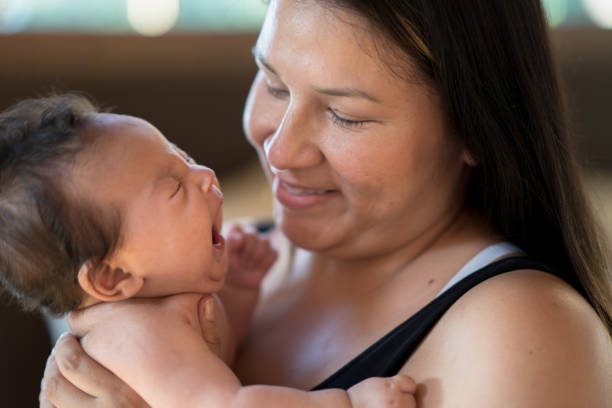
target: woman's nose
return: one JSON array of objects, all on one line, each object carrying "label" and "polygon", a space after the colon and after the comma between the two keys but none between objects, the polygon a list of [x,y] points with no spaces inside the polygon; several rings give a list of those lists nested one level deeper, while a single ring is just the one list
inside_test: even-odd
[{"label": "woman's nose", "polygon": [[313,127],[312,115],[305,111],[303,108],[289,104],[284,116],[278,127],[274,133],[264,141],[263,146],[265,156],[269,164],[274,168],[280,170],[313,167],[319,164],[323,160],[323,155],[317,142],[318,138],[317,136],[318,132]]},{"label": "woman's nose", "polygon": [[276,99],[269,94],[263,75],[258,73],[251,88],[245,107],[243,118],[243,126],[248,140],[266,160],[272,166],[279,169],[285,169],[312,166],[317,164],[322,157],[315,140],[317,133],[312,127],[313,122],[312,115],[305,111],[306,106],[296,106],[295,102],[289,97],[283,100]]},{"label": "woman's nose", "polygon": [[271,97],[267,90],[267,86],[262,72],[258,72],[250,89],[246,102],[243,114],[243,126],[244,132],[248,140],[256,149],[260,149],[263,145],[264,140],[274,133],[282,120],[287,104],[285,101],[280,101]]}]

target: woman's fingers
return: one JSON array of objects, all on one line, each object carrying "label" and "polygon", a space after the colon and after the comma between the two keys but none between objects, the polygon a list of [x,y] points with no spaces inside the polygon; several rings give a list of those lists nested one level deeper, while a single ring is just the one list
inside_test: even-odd
[{"label": "woman's fingers", "polygon": [[73,335],[66,333],[60,337],[56,344],[54,351],[55,360],[62,375],[66,379],[76,387],[91,396],[96,397],[108,392],[105,388],[104,384],[110,382],[108,376],[116,377],[106,369],[98,364],[85,353],[77,340]]},{"label": "woman's fingers", "polygon": [[218,306],[214,297],[210,297],[204,301],[204,315],[205,319],[200,320],[200,325],[204,340],[208,345],[212,352],[221,358],[223,358],[222,353],[221,341],[222,341],[217,325],[218,316]]},{"label": "woman's fingers", "polygon": [[144,407],[148,406],[136,393],[110,371],[96,362],[84,352],[76,338],[70,334],[64,334],[57,342],[54,351],[54,361],[60,375],[54,375],[53,363],[48,364],[51,376],[46,386],[46,394],[49,401],[59,408],[85,407]]},{"label": "woman's fingers", "polygon": [[44,373],[43,379],[41,383],[41,391],[39,397],[40,408],[66,408],[91,407],[95,407],[95,401],[93,397],[85,393],[67,381],[62,375],[55,360],[54,355],[50,355]]},{"label": "woman's fingers", "polygon": [[53,354],[51,354],[48,358],[43,375],[41,382],[41,386],[39,396],[39,408],[55,408],[48,399],[46,394],[48,390],[48,385],[51,378],[57,375],[60,375],[55,362]]}]

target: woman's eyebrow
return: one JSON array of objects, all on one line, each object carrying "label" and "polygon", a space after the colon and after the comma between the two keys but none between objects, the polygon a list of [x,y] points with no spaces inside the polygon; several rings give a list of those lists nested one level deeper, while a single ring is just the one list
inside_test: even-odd
[{"label": "woman's eyebrow", "polygon": [[276,70],[267,62],[263,56],[259,51],[256,46],[254,47],[253,47],[251,51],[255,59],[261,63],[264,67],[272,73],[277,76],[279,76]]},{"label": "woman's eyebrow", "polygon": [[313,88],[315,92],[323,94],[332,96],[349,97],[358,97],[363,98],[375,103],[381,103],[381,101],[373,96],[362,90],[353,88],[345,88],[329,89]]},{"label": "woman's eyebrow", "polygon": [[[312,88],[318,93],[324,94],[332,96],[349,97],[360,97],[368,100],[375,103],[382,103],[379,99],[373,96],[362,90],[357,89],[353,88],[336,88],[332,89],[316,88]],[[251,51],[255,59],[265,67],[269,71],[275,75],[280,77],[275,69],[267,62],[255,45]]]}]

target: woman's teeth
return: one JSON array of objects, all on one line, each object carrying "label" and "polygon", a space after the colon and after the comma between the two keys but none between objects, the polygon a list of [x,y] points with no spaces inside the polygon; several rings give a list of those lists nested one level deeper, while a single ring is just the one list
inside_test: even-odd
[{"label": "woman's teeth", "polygon": [[292,194],[297,195],[320,195],[324,194],[329,190],[322,190],[304,189],[292,187],[285,184],[283,186],[286,190]]}]

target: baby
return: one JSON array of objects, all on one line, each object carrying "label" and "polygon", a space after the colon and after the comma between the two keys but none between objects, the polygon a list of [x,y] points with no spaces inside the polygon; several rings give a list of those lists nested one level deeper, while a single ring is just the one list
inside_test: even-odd
[{"label": "baby", "polygon": [[[265,239],[236,227],[229,235],[227,244],[220,233],[222,194],[213,171],[196,163],[146,121],[130,116],[101,113],[87,99],[76,95],[58,95],[46,98],[25,100],[0,115],[0,280],[29,308],[46,308],[57,314],[73,311],[76,319],[85,314],[96,323],[79,333],[85,351],[127,383],[153,407],[296,407],[414,407],[415,384],[407,375],[368,379],[345,391],[337,389],[308,392],[273,386],[242,386],[228,366],[248,326],[257,299],[260,281],[277,257]],[[218,291],[227,307],[227,321],[214,295]],[[211,331],[211,316],[220,313],[216,330]],[[160,318],[166,327],[154,323]]]}]

